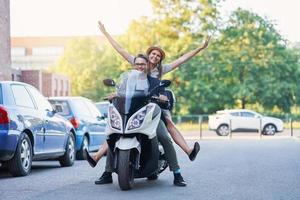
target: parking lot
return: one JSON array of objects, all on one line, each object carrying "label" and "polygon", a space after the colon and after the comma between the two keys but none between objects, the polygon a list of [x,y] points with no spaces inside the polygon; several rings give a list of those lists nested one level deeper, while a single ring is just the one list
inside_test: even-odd
[{"label": "parking lot", "polygon": [[[172,185],[173,177],[169,171],[163,172],[157,181],[148,181],[144,179],[137,179],[133,190],[124,192],[119,189],[115,175],[113,185],[95,185],[94,180],[99,177],[104,168],[105,159],[102,159],[96,168],[91,168],[86,161],[77,161],[73,167],[61,168],[58,162],[54,161],[38,162],[34,162],[32,172],[29,176],[17,178],[13,178],[5,171],[0,171],[0,187],[1,199],[10,200],[19,200],[85,199],[192,199],[262,199],[282,199],[286,200],[295,199],[300,199],[300,161],[299,157],[300,153],[300,140],[296,138],[282,139],[263,139],[259,140],[253,139],[245,139],[221,140],[213,139],[200,141],[201,149],[199,156],[194,162],[190,162],[185,154],[177,148],[180,165],[182,169],[182,173],[189,185],[184,188],[179,188]],[[194,142],[190,139],[190,146]]]}]

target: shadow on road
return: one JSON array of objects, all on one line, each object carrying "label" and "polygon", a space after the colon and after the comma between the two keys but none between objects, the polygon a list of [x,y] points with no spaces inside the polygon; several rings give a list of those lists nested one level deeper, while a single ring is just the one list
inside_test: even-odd
[{"label": "shadow on road", "polygon": [[[61,167],[58,161],[50,161],[45,162],[41,161],[34,161],[32,164],[32,168],[30,174],[40,173],[46,170],[49,171],[49,169],[54,169],[61,168]],[[2,166],[0,168],[0,180],[2,179],[9,178],[13,178],[13,177],[8,171],[6,167]]]}]

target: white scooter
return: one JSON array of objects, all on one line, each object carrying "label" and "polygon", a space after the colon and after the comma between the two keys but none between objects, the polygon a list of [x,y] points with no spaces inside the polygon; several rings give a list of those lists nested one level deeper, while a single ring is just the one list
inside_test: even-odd
[{"label": "white scooter", "polygon": [[[168,165],[164,157],[163,149],[157,140],[156,131],[159,122],[161,118],[161,111],[157,112],[154,112],[156,104],[154,103],[158,99],[153,97],[151,93],[153,90],[149,92],[143,89],[143,84],[140,80],[142,74],[135,70],[123,74],[119,85],[117,86],[113,80],[109,79],[104,80],[104,84],[107,86],[115,86],[117,89],[117,95],[111,102],[108,108],[108,124],[106,132],[108,137],[107,142],[112,153],[111,166],[113,167],[113,171],[117,173],[119,185],[122,190],[130,190],[133,186],[134,178],[141,178],[146,177],[149,179],[156,176],[169,166]],[[170,81],[165,80],[160,82],[160,83],[155,89],[159,87],[166,87],[170,85]]]}]

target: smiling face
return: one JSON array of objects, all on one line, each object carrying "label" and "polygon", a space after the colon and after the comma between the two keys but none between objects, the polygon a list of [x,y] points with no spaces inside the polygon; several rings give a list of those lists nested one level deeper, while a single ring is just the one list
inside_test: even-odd
[{"label": "smiling face", "polygon": [[147,67],[147,60],[143,59],[145,58],[137,57],[135,60],[134,65],[134,69],[139,70],[137,71],[141,71],[145,73],[146,73]]},{"label": "smiling face", "polygon": [[149,62],[155,65],[159,63],[161,61],[162,57],[162,56],[161,52],[155,49],[153,50],[149,53]]}]

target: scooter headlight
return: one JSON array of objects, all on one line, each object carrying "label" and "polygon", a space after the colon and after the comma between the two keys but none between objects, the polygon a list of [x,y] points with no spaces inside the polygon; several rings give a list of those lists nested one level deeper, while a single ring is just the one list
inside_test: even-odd
[{"label": "scooter headlight", "polygon": [[113,107],[109,107],[109,115],[110,123],[111,127],[117,129],[117,130],[121,130],[122,123],[121,122],[122,120],[119,114]]},{"label": "scooter headlight", "polygon": [[133,118],[130,118],[132,119],[128,122],[129,124],[128,130],[130,130],[138,128],[141,126],[144,120],[146,115],[146,111],[148,110],[144,109],[143,109],[133,116]]}]

